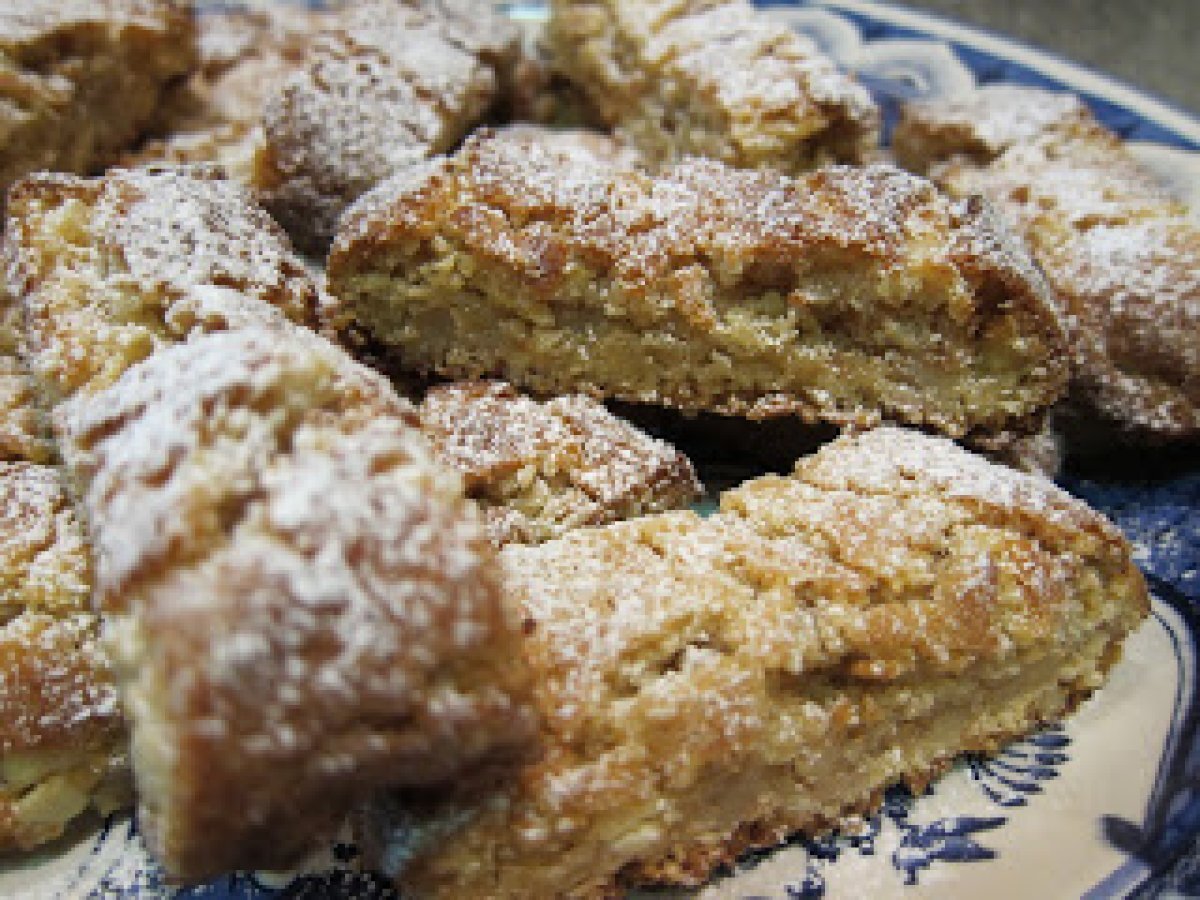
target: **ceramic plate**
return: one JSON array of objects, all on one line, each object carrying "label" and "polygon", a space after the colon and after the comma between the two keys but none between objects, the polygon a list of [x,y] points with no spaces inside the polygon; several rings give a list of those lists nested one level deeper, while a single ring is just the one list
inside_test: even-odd
[{"label": "ceramic plate", "polygon": [[[919,798],[898,790],[889,794],[879,814],[826,839],[801,840],[743,860],[739,867],[700,891],[698,896],[801,900],[847,898],[1175,897],[1200,895],[1200,700],[1197,694],[1197,641],[1200,634],[1200,462],[1172,478],[1153,483],[1068,480],[1066,486],[1109,514],[1128,534],[1156,593],[1153,615],[1131,641],[1109,684],[1063,725],[1046,729],[990,758],[967,758]],[[1200,121],[1100,75],[1018,44],[944,21],[862,0],[827,0],[823,2],[770,4],[768,12],[813,37],[827,52],[858,73],[892,119],[901,100],[971,91],[977,84],[1008,81],[1072,90],[1084,96],[1102,121],[1130,141],[1137,155],[1200,210]],[[254,900],[273,897],[381,898],[395,896],[381,879],[353,872],[357,852],[350,843],[335,844],[300,875],[241,874],[186,891],[168,888],[145,855],[132,820],[117,816],[34,857],[5,860],[0,875],[0,896]],[[514,19],[534,22],[545,14],[538,3],[509,3],[505,8]]]}]

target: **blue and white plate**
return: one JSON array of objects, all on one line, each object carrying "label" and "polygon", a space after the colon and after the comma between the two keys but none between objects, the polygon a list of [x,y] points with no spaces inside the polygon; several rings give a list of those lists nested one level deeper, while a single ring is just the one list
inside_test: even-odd
[{"label": "blue and white plate", "polygon": [[[1110,515],[1128,534],[1156,593],[1152,619],[1133,637],[1109,684],[1066,722],[1011,746],[994,758],[967,758],[919,798],[895,790],[878,813],[836,837],[790,844],[749,859],[698,893],[700,897],[806,900],[845,898],[1200,897],[1200,700],[1196,670],[1200,635],[1200,459],[1190,472],[1152,485],[1072,480],[1065,485]],[[891,117],[902,100],[967,92],[984,83],[1007,81],[1071,90],[1085,97],[1101,120],[1131,142],[1136,153],[1200,211],[1200,120],[1094,72],[1017,44],[949,22],[863,0],[816,0],[809,3],[769,3],[769,13],[807,33],[866,83]],[[0,897],[145,898],[169,897],[244,900],[267,898],[379,898],[395,896],[382,880],[353,871],[357,851],[349,844],[337,844],[308,867],[310,875],[238,875],[186,890],[171,889],[147,858],[131,820],[119,816],[34,858],[2,861]],[[538,3],[503,4],[515,19],[536,19],[545,12]]]}]

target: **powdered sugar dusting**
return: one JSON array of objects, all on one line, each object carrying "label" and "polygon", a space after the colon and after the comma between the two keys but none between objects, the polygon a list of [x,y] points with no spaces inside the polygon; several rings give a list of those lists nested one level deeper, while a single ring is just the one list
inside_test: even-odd
[{"label": "powdered sugar dusting", "polygon": [[649,437],[605,410],[597,401],[576,394],[541,403],[521,395],[504,383],[464,383],[433,388],[420,407],[422,429],[431,437],[438,458],[466,476],[468,494],[482,504],[493,541],[499,544],[515,541],[535,542],[557,536],[568,529],[686,505],[697,497],[701,489],[689,462],[669,445]]},{"label": "powdered sugar dusting", "polygon": [[[57,410],[62,434],[86,484],[85,505],[95,540],[98,598],[110,613],[122,690],[131,712],[135,756],[148,841],[169,870],[196,876],[241,867],[286,865],[299,856],[364,795],[383,784],[436,782],[481,759],[504,758],[527,738],[532,723],[521,703],[523,675],[507,647],[516,634],[499,598],[480,524],[463,503],[458,476],[434,464],[411,407],[383,380],[313,333],[287,324],[200,335],[150,355],[97,396],[70,400]],[[205,824],[215,815],[226,820],[228,796],[239,796],[245,813],[215,835]],[[272,848],[261,850],[261,834],[272,835]]]}]

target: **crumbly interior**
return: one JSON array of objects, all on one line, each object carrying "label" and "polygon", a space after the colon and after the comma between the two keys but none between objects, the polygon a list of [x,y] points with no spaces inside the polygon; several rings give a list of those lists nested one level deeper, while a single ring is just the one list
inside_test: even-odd
[{"label": "crumbly interior", "polygon": [[90,610],[92,567],[81,525],[54,468],[25,462],[0,462],[0,850],[27,850],[59,837],[74,819],[92,807],[103,813],[130,803],[124,728],[117,708],[116,691],[106,654],[100,649],[100,621]]},{"label": "crumbly interior", "polygon": [[0,127],[5,139],[0,147],[0,192],[29,171],[47,170],[85,173],[127,149],[151,120],[167,85],[186,74],[195,62],[194,27],[191,16],[181,5],[143,0],[21,0],[0,10]]},{"label": "crumbly interior", "polygon": [[481,507],[492,543],[540,543],[577,528],[688,506],[702,490],[689,461],[670,446],[652,438],[610,413],[597,402],[579,395],[559,397],[543,403],[520,395],[509,384],[493,383],[456,383],[432,389],[420,406],[421,428],[430,438],[438,459],[463,474],[467,495]]},{"label": "crumbly interior", "polygon": [[732,170],[713,162],[690,160],[655,178],[534,147],[520,151],[508,141],[474,141],[450,162],[382,186],[347,216],[329,263],[330,289],[375,337],[398,348],[407,365],[455,377],[499,376],[539,393],[583,391],[614,398],[759,417],[787,414],[861,427],[886,419],[933,426],[953,435],[1011,427],[1027,429],[1062,390],[1061,330],[1039,278],[1006,235],[974,204],[952,206],[924,182],[887,168],[829,169],[802,179]]},{"label": "crumbly interior", "polygon": [[20,355],[21,333],[23,329],[21,307],[0,288],[0,461],[26,460],[30,462],[50,463],[55,455],[55,449],[49,435],[49,423],[43,409],[39,406],[32,376]]},{"label": "crumbly interior", "polygon": [[555,0],[547,32],[558,66],[608,123],[624,132],[650,162],[672,161],[690,155],[704,156],[745,168],[769,167],[794,174],[831,162],[865,162],[876,151],[879,114],[865,89],[834,65],[812,42],[744,2],[694,2],[690,0]]},{"label": "crumbly interior", "polygon": [[1101,683],[1128,632],[1148,613],[1147,592],[1125,541],[1111,524],[1043,479],[1000,468],[938,439],[887,428],[839,441],[799,464],[791,477],[764,477],[725,494],[717,515],[670,513],[578,532],[537,547],[510,546],[501,551],[507,590],[525,617],[523,654],[536,673],[543,724],[541,758],[494,792],[439,801],[404,796],[380,802],[365,822],[376,856],[414,896],[546,897],[615,895],[620,887],[650,883],[697,884],[749,846],[768,846],[793,830],[822,828],[875,803],[885,785],[904,780],[920,785],[961,751],[991,751],[1002,741],[1065,713]]}]

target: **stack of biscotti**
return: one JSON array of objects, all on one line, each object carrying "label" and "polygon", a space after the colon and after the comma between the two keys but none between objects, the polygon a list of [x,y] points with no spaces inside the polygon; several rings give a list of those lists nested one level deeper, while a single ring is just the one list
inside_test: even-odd
[{"label": "stack of biscotti", "polygon": [[1200,440],[1200,230],[1186,208],[1145,170],[1117,136],[1100,125],[1080,99],[1031,88],[995,85],[959,99],[910,104],[905,110],[894,137],[896,156],[914,170],[927,171],[950,192],[959,196],[982,194],[997,205],[1023,235],[1062,305],[1072,364],[1071,405],[1061,419],[1074,440],[1110,448],[1113,436],[1143,444]]},{"label": "stack of biscotti", "polygon": [[392,179],[362,198],[346,216],[328,262],[329,287],[347,314],[415,369],[457,378],[501,377],[525,389],[546,393],[582,391],[609,398],[761,418],[785,415],[861,428],[887,419],[935,428],[955,436],[1037,432],[1046,409],[1063,392],[1066,376],[1061,325],[1040,277],[1021,248],[979,202],[949,202],[927,181],[886,166],[829,168],[803,177],[733,169],[714,161],[691,159],[655,175],[544,145],[525,145],[484,135],[472,138],[459,153]]},{"label": "stack of biscotti", "polygon": [[517,631],[500,600],[490,547],[457,477],[433,461],[414,409],[378,376],[300,322],[322,324],[322,297],[276,227],[232,184],[183,172],[118,172],[97,181],[44,174],[20,184],[11,195],[5,249],[8,293],[25,309],[29,358],[43,391],[90,531],[95,560],[95,603],[102,612],[130,737],[141,825],[153,852],[175,878],[196,879],[239,868],[289,866],[330,835],[348,810],[379,786],[486,778],[523,754],[532,728],[523,666],[511,649]]},{"label": "stack of biscotti", "polygon": [[534,672],[541,721],[540,754],[514,778],[489,790],[381,797],[359,823],[372,860],[395,874],[403,890],[419,897],[602,897],[644,884],[696,885],[748,848],[770,846],[795,830],[824,828],[877,802],[884,787],[899,780],[920,786],[964,749],[984,752],[1070,710],[1099,685],[1121,654],[1122,640],[1147,615],[1147,594],[1128,544],[1112,524],[1045,480],[992,464],[943,439],[888,427],[837,441],[798,463],[792,476],[765,476],[724,494],[717,514],[670,513],[576,532],[536,547],[508,546],[501,553],[505,590],[524,618],[520,652]]},{"label": "stack of biscotti", "polygon": [[194,26],[189,6],[169,0],[21,0],[0,5],[0,133],[0,196],[19,176],[43,169],[82,173],[112,162],[118,155],[129,149],[154,117],[164,94],[172,83],[185,77],[196,63]]}]

